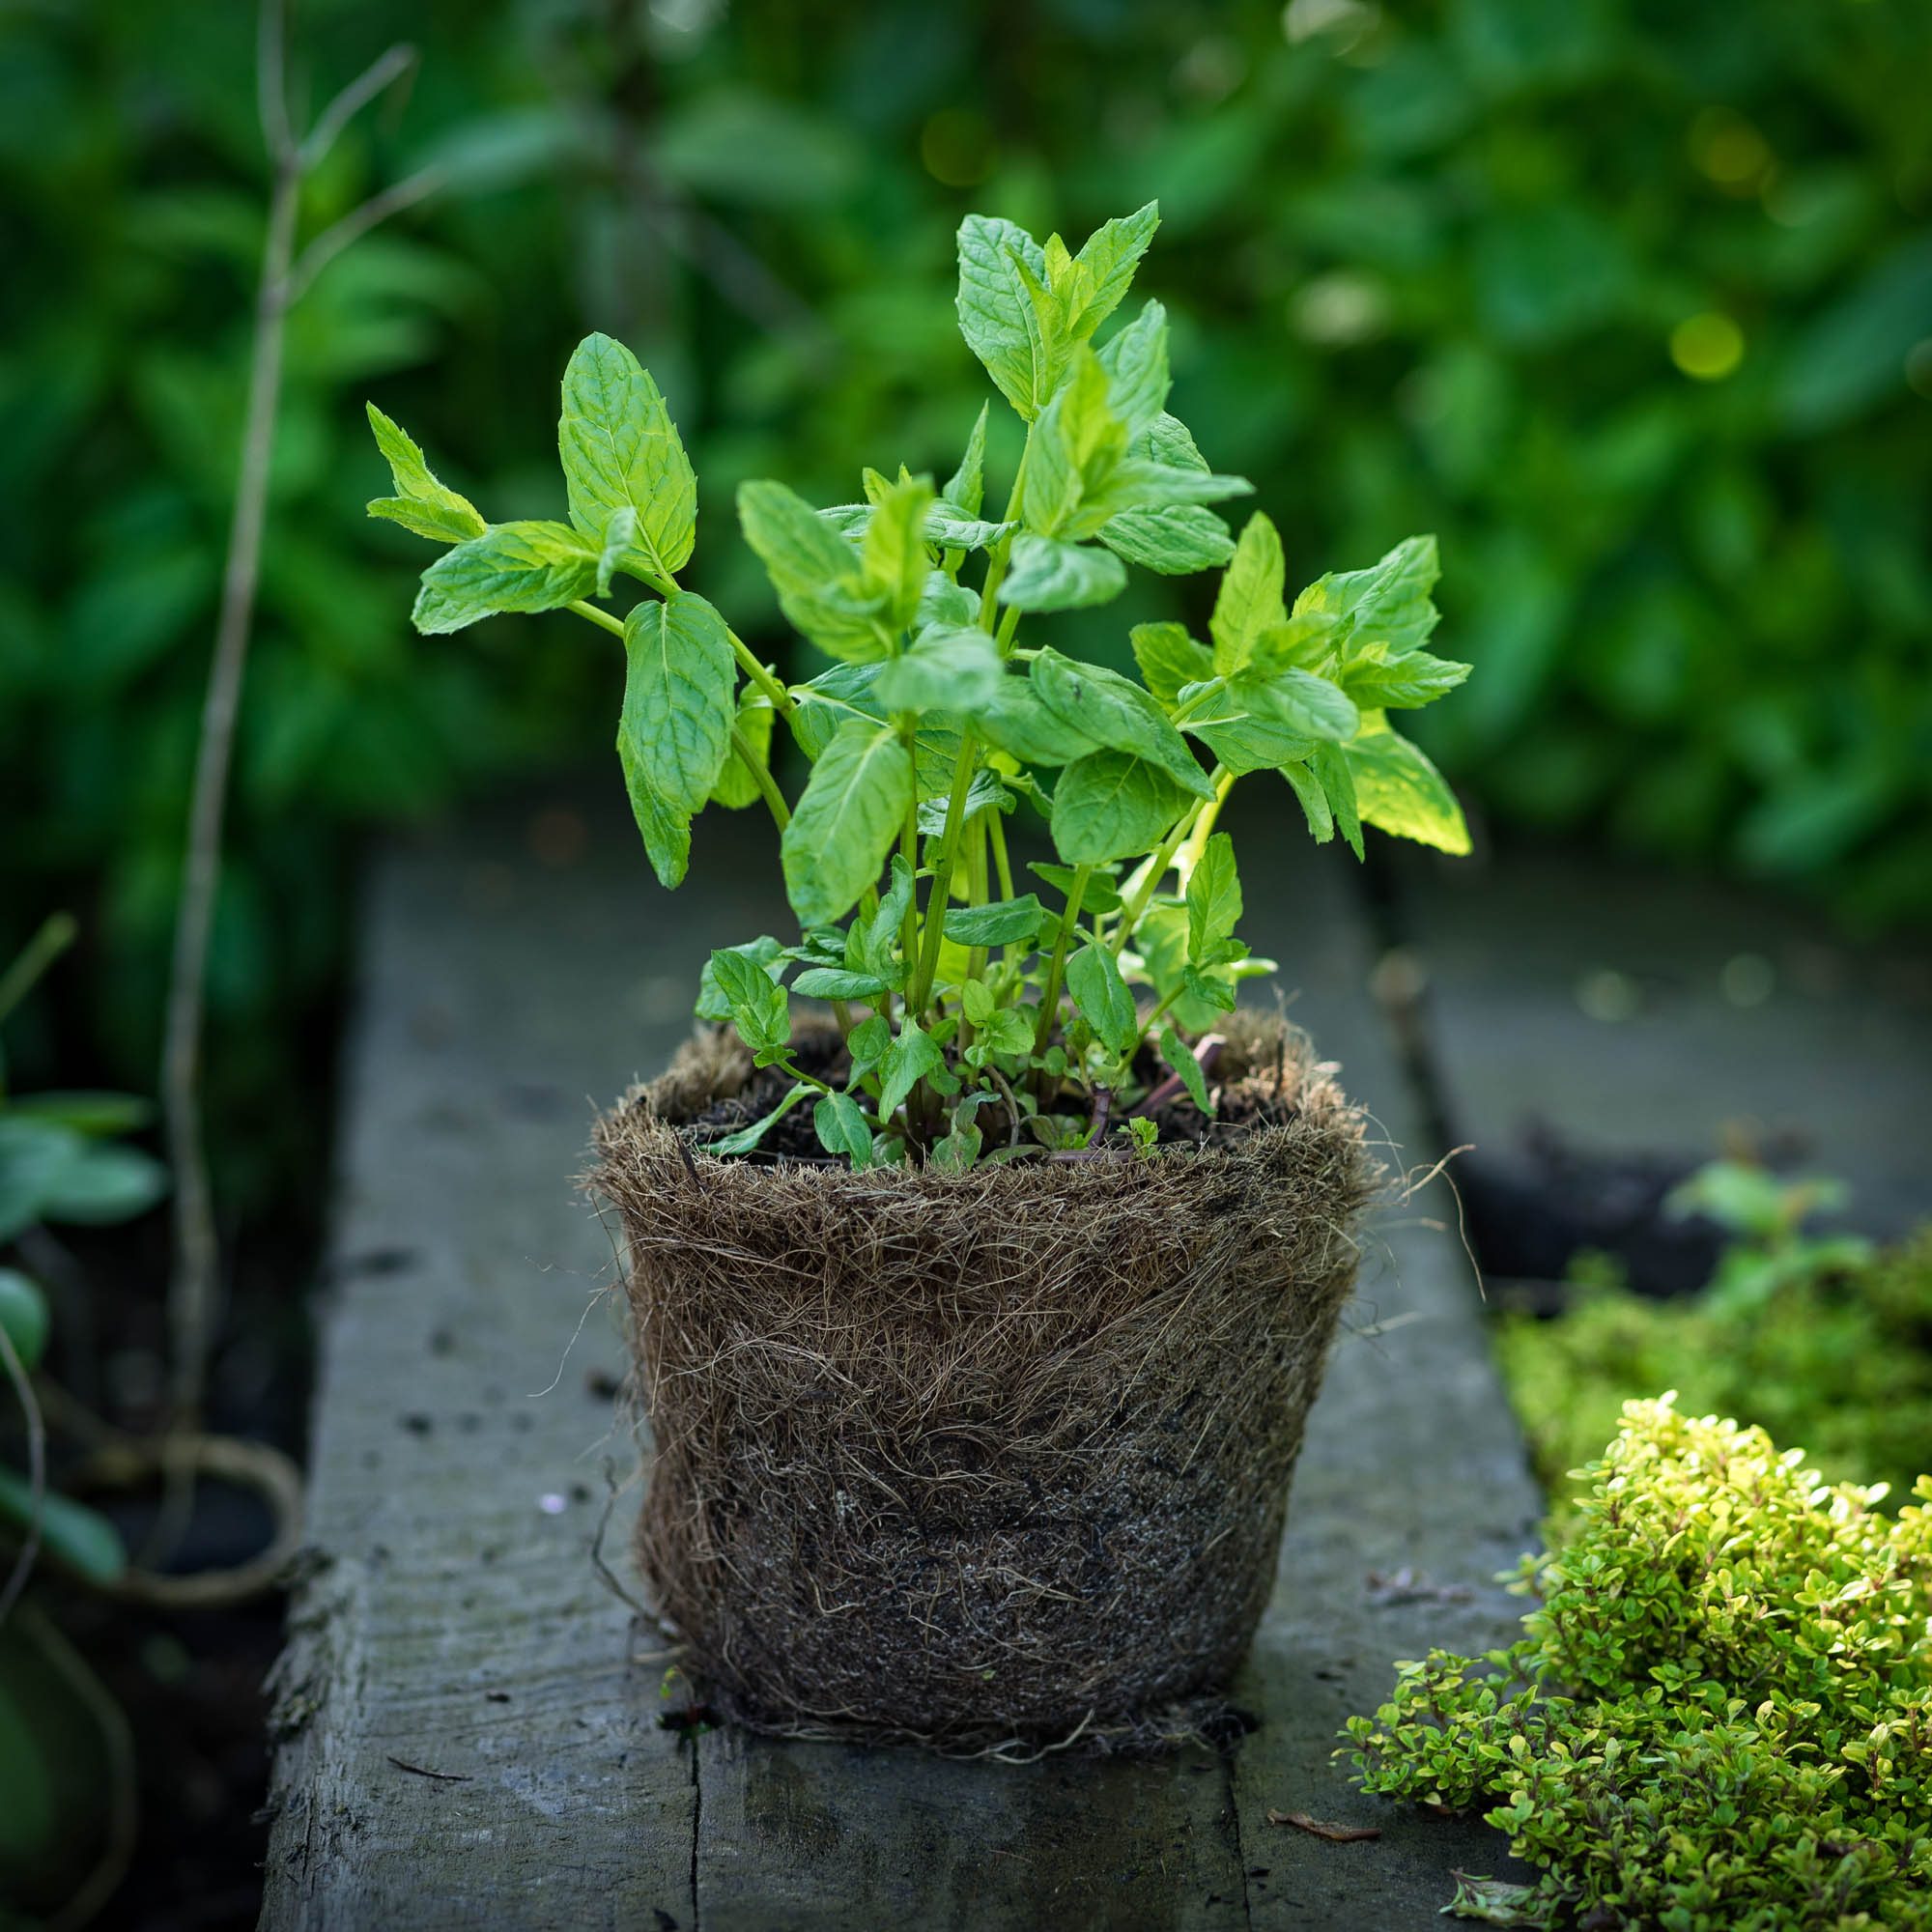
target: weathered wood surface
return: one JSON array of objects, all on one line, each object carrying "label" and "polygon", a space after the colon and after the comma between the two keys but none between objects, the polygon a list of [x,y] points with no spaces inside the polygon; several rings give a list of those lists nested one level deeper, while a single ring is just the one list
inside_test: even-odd
[{"label": "weathered wood surface", "polygon": [[[1350,1325],[1335,1357],[1296,1480],[1278,1590],[1238,1692],[1263,1722],[1231,1765],[1202,1753],[1149,1765],[1058,1758],[1015,1768],[709,1733],[694,1748],[662,1728],[656,1641],[598,1580],[589,1562],[610,1460],[623,1463],[604,1380],[620,1363],[609,1304],[590,1300],[612,1277],[609,1242],[569,1192],[594,1103],[663,1061],[683,1032],[698,963],[712,945],[785,924],[762,827],[702,827],[696,881],[673,901],[652,886],[626,828],[597,808],[579,855],[577,810],[542,801],[386,854],[371,887],[360,1013],[349,1068],[334,1262],[313,1439],[314,1574],[298,1590],[281,1681],[264,1927],[1433,1927],[1452,1867],[1507,1870],[1499,1835],[1367,1801],[1329,1759],[1341,1719],[1385,1694],[1393,1658],[1503,1641],[1520,1609],[1489,1580],[1527,1542],[1537,1502],[1479,1333],[1474,1294],[1438,1189],[1383,1219]],[[1419,1151],[1420,1128],[1366,987],[1375,949],[1346,870],[1258,825],[1246,867],[1251,937],[1304,989],[1294,1010],[1399,1142]],[[1334,1845],[1267,1821],[1270,1808],[1379,1824],[1380,1841]],[[630,1499],[612,1516],[606,1547],[622,1573]]]}]

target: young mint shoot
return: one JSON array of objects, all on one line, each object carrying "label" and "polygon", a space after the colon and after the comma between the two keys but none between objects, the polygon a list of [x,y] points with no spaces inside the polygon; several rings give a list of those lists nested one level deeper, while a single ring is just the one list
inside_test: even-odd
[{"label": "young mint shoot", "polygon": [[[1388,722],[1461,684],[1469,667],[1431,655],[1435,540],[1411,537],[1367,570],[1324,576],[1288,603],[1282,542],[1259,510],[1235,536],[1212,505],[1249,493],[1244,479],[1211,472],[1185,426],[1170,413],[1166,313],[1152,300],[1106,335],[1159,221],[1152,203],[1069,249],[998,219],[971,215],[959,229],[958,325],[1026,438],[1001,516],[988,517],[984,407],[950,480],[864,468],[860,502],[816,509],[775,480],[741,485],[739,520],[791,626],[832,664],[791,687],[756,657],[713,605],[677,583],[696,541],[695,474],[657,384],[621,343],[591,335],[565,371],[559,437],[568,520],[494,524],[439,481],[405,432],[369,410],[396,491],[368,509],[450,548],[425,571],[413,619],[423,632],[450,632],[497,612],[567,608],[622,640],[628,668],[616,746],[647,856],[668,889],[686,875],[692,819],[708,804],[771,810],[798,936],[755,940],[713,953],[696,1007],[792,1082],[766,1116],[708,1146],[719,1154],[749,1152],[783,1114],[806,1102],[824,1151],[854,1166],[911,1161],[952,1170],[1057,1151],[1151,1151],[1156,1128],[1132,1110],[1156,1088],[1179,1085],[1204,1114],[1213,1098],[1193,1047],[1249,977],[1273,971],[1236,936],[1243,906],[1233,842],[1215,824],[1237,780],[1277,773],[1318,842],[1342,835],[1360,857],[1364,824],[1458,853],[1469,846],[1457,800],[1427,756]],[[1206,642],[1174,622],[1133,628],[1137,681],[1022,636],[1027,619],[1115,599],[1130,566],[1168,575],[1222,571]],[[829,1001],[848,1048],[837,1080],[803,1068],[793,1055],[793,998]],[[1044,815],[1057,855],[1016,889],[1005,821],[1023,800]],[[802,792],[788,798],[773,770],[778,720],[810,766]],[[622,619],[600,607],[620,573],[649,591]]]}]

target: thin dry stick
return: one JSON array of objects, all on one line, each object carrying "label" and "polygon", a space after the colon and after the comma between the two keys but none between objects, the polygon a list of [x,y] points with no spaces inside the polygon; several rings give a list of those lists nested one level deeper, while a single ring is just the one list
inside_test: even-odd
[{"label": "thin dry stick", "polygon": [[0,1628],[4,1625],[35,1564],[41,1543],[46,1489],[44,1424],[30,1378],[6,1327],[0,1324],[0,1359],[19,1400],[27,1425],[29,1452],[30,1506],[26,1538],[4,1586],[0,1588]]},{"label": "thin dry stick", "polygon": [[176,1185],[175,1258],[169,1299],[173,1430],[192,1434],[199,1426],[214,1323],[219,1252],[200,1114],[200,1082],[207,964],[218,879],[229,772],[259,578],[287,312],[327,262],[382,219],[433,191],[441,176],[427,170],[378,194],[327,231],[296,262],[294,244],[302,176],[323,158],[350,118],[414,64],[411,48],[392,47],[335,98],[304,142],[298,142],[287,113],[283,0],[262,0],[257,71],[259,116],[273,173],[255,319],[245,419],[214,647],[202,717],[168,997],[161,1084],[166,1141]]}]

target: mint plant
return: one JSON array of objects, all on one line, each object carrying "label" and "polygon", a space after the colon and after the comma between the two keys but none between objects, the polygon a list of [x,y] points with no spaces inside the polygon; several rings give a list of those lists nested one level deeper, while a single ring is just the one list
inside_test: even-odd
[{"label": "mint plant", "polygon": [[[707,1144],[718,1154],[749,1152],[789,1109],[810,1101],[819,1143],[856,1167],[919,1158],[946,1168],[1111,1145],[1146,1151],[1153,1096],[1182,1089],[1205,1114],[1210,1101],[1198,1041],[1247,976],[1273,971],[1236,937],[1243,900],[1231,840],[1215,822],[1237,778],[1278,772],[1318,841],[1341,835],[1360,856],[1364,823],[1457,852],[1468,849],[1461,810],[1433,763],[1387,721],[1461,684],[1469,668],[1431,655],[1435,539],[1412,537],[1367,570],[1324,576],[1288,604],[1280,535],[1260,512],[1235,536],[1209,505],[1249,492],[1244,479],[1213,473],[1167,402],[1167,317],[1154,300],[1100,344],[1159,220],[1154,204],[1101,227],[1076,254],[999,219],[971,215],[958,232],[961,333],[1026,431],[1004,510],[987,516],[987,406],[948,481],[865,469],[862,501],[816,509],[776,480],[742,485],[738,517],[789,623],[834,664],[802,685],[783,683],[705,599],[678,585],[696,541],[696,477],[657,384],[625,347],[600,334],[582,343],[564,375],[559,437],[568,520],[493,524],[433,475],[414,442],[372,406],[369,414],[397,493],[369,510],[451,548],[424,572],[413,621],[425,633],[452,632],[492,613],[566,608],[622,639],[629,668],[616,743],[644,847],[667,888],[686,875],[692,818],[709,803],[771,810],[798,937],[762,936],[711,955],[696,1007],[791,1081],[765,1118]],[[1171,576],[1222,568],[1207,642],[1175,622],[1137,625],[1129,636],[1142,682],[1021,638],[1022,620],[1112,600],[1132,565]],[[793,1045],[793,996],[829,1001],[847,1047],[835,1078],[802,1065]],[[1005,823],[1023,800],[1046,818],[1057,859],[1015,878]],[[772,749],[779,720],[811,769],[795,801],[780,787]],[[621,617],[604,607],[621,576],[651,592]]]}]

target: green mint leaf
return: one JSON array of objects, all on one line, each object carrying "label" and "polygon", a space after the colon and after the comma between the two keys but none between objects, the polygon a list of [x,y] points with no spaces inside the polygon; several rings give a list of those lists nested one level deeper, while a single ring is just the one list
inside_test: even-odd
[{"label": "green mint leaf", "polygon": [[857,1102],[848,1094],[838,1093],[820,1096],[814,1103],[813,1123],[818,1140],[830,1154],[848,1156],[852,1172],[863,1171],[871,1164],[872,1134]]},{"label": "green mint leaf", "polygon": [[1331,810],[1336,826],[1358,859],[1364,856],[1356,783],[1351,763],[1339,746],[1325,742],[1317,744],[1307,762],[1321,785]]},{"label": "green mint leaf", "polygon": [[1009,570],[999,588],[999,602],[1026,611],[1046,611],[1090,607],[1109,602],[1126,586],[1125,570],[1119,558],[1105,550],[1022,531],[1012,542]]},{"label": "green mint leaf", "polygon": [[561,607],[588,595],[597,581],[598,554],[568,526],[551,522],[516,522],[489,527],[483,534],[456,546],[425,570],[412,617],[417,630],[427,635],[454,632],[496,612],[543,611]]},{"label": "green mint leaf", "polygon": [[952,507],[960,518],[970,521],[979,518],[983,501],[984,480],[984,459],[989,405],[982,403],[958,467],[943,487],[941,494],[943,504]]},{"label": "green mint leaf", "polygon": [[1041,413],[1030,442],[1019,508],[1020,519],[1032,533],[1074,540],[1093,535],[1122,503],[1099,506],[1113,475],[1128,459],[1129,429],[1110,408],[1108,376],[1094,353],[1083,346],[1072,356],[1067,378]]},{"label": "green mint leaf", "polygon": [[1463,682],[1472,668],[1466,664],[1440,659],[1419,649],[1392,658],[1389,645],[1374,644],[1352,658],[1343,677],[1343,686],[1352,701],[1362,709],[1417,708],[1435,700]]},{"label": "green mint leaf", "polygon": [[750,747],[756,768],[733,747],[710,795],[710,801],[731,810],[742,810],[758,802],[764,796],[756,773],[769,772],[771,743],[776,714],[771,702],[757,688],[748,683],[740,693],[736,715],[738,732]]},{"label": "green mint leaf", "polygon": [[633,545],[636,536],[638,521],[635,509],[628,504],[613,511],[604,532],[603,547],[597,563],[596,593],[600,597],[609,597],[614,573]]},{"label": "green mint leaf", "polygon": [[964,1173],[969,1171],[979,1159],[982,1144],[982,1133],[978,1125],[969,1122],[953,1130],[933,1144],[928,1158],[928,1165],[941,1172]]},{"label": "green mint leaf", "polygon": [[1056,787],[1050,824],[1054,845],[1061,860],[1072,865],[1094,864],[1139,855],[1154,848],[1187,807],[1191,796],[1156,763],[1107,748],[1069,763]]},{"label": "green mint leaf", "polygon": [[755,1148],[773,1126],[802,1099],[815,1091],[803,1083],[792,1088],[770,1113],[757,1122],[729,1135],[704,1144],[703,1151],[716,1155],[744,1154]]},{"label": "green mint leaf", "polygon": [[1046,274],[1045,254],[1025,231],[1003,219],[973,214],[963,220],[957,235],[959,275],[956,307],[962,336],[1003,394],[1023,418],[1032,421],[1051,392],[1047,350],[1029,285],[1043,286]]},{"label": "green mint leaf", "polygon": [[947,577],[942,570],[928,574],[915,619],[916,633],[939,625],[954,628],[970,627],[979,620],[981,602],[977,591]]},{"label": "green mint leaf", "polygon": [[[687,820],[703,807],[717,787],[731,753],[730,731],[734,717],[735,663],[722,616],[708,602],[693,593],[675,592],[668,600],[640,602],[625,620],[626,679],[616,744],[632,800],[660,877],[668,886],[676,882],[667,871],[682,872],[682,863],[668,864],[651,844],[654,830],[664,818]],[[656,812],[638,808],[643,794],[656,804]]]},{"label": "green mint leaf", "polygon": [[1118,1058],[1130,1052],[1139,1038],[1139,1023],[1134,1002],[1110,950],[1089,941],[1066,960],[1065,981],[1076,1006],[1104,1045]]},{"label": "green mint leaf", "polygon": [[902,631],[914,621],[930,565],[925,547],[924,526],[935,501],[928,478],[919,477],[889,485],[876,501],[873,515],[862,542],[863,591],[882,598],[881,620],[890,632]]},{"label": "green mint leaf", "polygon": [[1353,737],[1360,724],[1360,712],[1346,693],[1329,680],[1291,667],[1266,675],[1236,679],[1234,687],[1252,698],[1257,709],[1272,716],[1292,731],[1305,737],[1346,743]]},{"label": "green mint leaf", "polygon": [[851,941],[847,946],[847,964],[858,964],[895,991],[903,988],[908,965],[899,955],[905,915],[913,900],[915,884],[913,872],[902,854],[895,852],[890,861],[888,886],[869,921],[854,923],[857,936],[856,958]]},{"label": "green mint leaf", "polygon": [[1130,447],[1133,455],[1167,467],[1207,472],[1210,468],[1184,423],[1164,411],[1151,422],[1145,432],[1135,437]]},{"label": "green mint leaf", "polygon": [[[1090,874],[1082,900],[1082,914],[1104,917],[1120,912],[1123,903],[1113,877],[1108,870],[1096,869]],[[1063,900],[1070,897],[1074,875],[1074,868],[1042,862],[1032,862],[1028,868],[1062,895]]]},{"label": "green mint leaf", "polygon": [[1436,767],[1416,745],[1393,731],[1378,712],[1366,714],[1359,736],[1340,749],[1352,779],[1361,818],[1384,831],[1461,856],[1471,850],[1469,835],[1460,805]]},{"label": "green mint leaf", "polygon": [[1084,728],[1048,710],[1029,677],[1009,675],[1003,680],[995,698],[979,706],[974,717],[979,730],[994,748],[1028,765],[1062,766],[1099,749],[1099,741]]},{"label": "green mint leaf", "polygon": [[746,1045],[758,1057],[785,1049],[791,1040],[787,992],[755,958],[737,949],[715,950],[710,956],[711,979],[728,1010],[729,1020]]},{"label": "green mint leaf", "polygon": [[[1013,792],[1008,788],[1009,781],[998,771],[989,767],[976,770],[970,781],[961,815],[961,825],[970,823],[978,812],[994,809],[1009,814],[1016,807],[1017,800]],[[935,838],[942,836],[950,808],[950,789],[948,795],[923,798],[918,810],[919,830],[923,837]]]},{"label": "green mint leaf", "polygon": [[12,1268],[0,1267],[0,1329],[4,1329],[24,1369],[31,1372],[42,1359],[50,1327],[50,1315],[43,1293],[32,1279]]},{"label": "green mint leaf", "polygon": [[855,1089],[861,1080],[877,1068],[892,1041],[891,1025],[883,1015],[875,1013],[853,1028],[847,1041],[852,1063],[848,1086]]},{"label": "green mint leaf", "polygon": [[[127,1569],[128,1557],[121,1536],[112,1521],[90,1507],[56,1492],[43,1491],[40,1500],[39,1520],[43,1548],[91,1582],[103,1586],[117,1582]],[[36,1503],[31,1485],[13,1469],[0,1464],[0,1519],[22,1532],[35,1520]]]},{"label": "green mint leaf", "polygon": [[1412,537],[1388,552],[1378,563],[1363,571],[1327,574],[1296,598],[1294,612],[1323,611],[1350,620],[1350,638],[1361,643],[1384,643],[1398,656],[1422,647],[1439,618],[1430,594],[1440,573],[1435,537],[1432,535]]},{"label": "green mint leaf", "polygon": [[1180,727],[1206,745],[1218,763],[1237,775],[1272,768],[1308,755],[1313,734],[1290,727],[1256,679],[1239,678],[1184,686],[1179,694],[1180,704],[1192,707]]},{"label": "green mint leaf", "polygon": [[1218,592],[1210,623],[1215,673],[1233,677],[1249,664],[1256,639],[1264,630],[1284,624],[1284,560],[1279,535],[1271,521],[1258,510],[1243,528]]},{"label": "green mint leaf", "polygon": [[1188,950],[1190,964],[1208,964],[1222,942],[1230,938],[1244,910],[1232,839],[1225,832],[1212,833],[1188,880],[1185,895],[1189,935]]},{"label": "green mint leaf", "polygon": [[1135,754],[1161,767],[1175,781],[1204,800],[1212,799],[1213,789],[1180,735],[1146,690],[1115,670],[1068,658],[1049,648],[1041,650],[1031,666],[1030,680],[1044,706],[1066,724],[1090,736],[1103,747]]},{"label": "green mint leaf", "polygon": [[1285,623],[1265,626],[1251,640],[1248,669],[1262,676],[1285,668],[1298,668],[1333,678],[1338,663],[1337,640],[1346,633],[1346,621],[1330,613],[1305,611],[1290,616]]},{"label": "green mint leaf", "polygon": [[875,506],[869,502],[821,506],[814,509],[813,514],[830,526],[840,535],[856,546],[869,527]]},{"label": "green mint leaf", "polygon": [[1295,793],[1303,809],[1309,831],[1317,843],[1327,843],[1333,838],[1335,831],[1334,815],[1320,781],[1304,762],[1288,761],[1281,764],[1279,769]]},{"label": "green mint leaf", "polygon": [[1017,527],[1014,524],[986,522],[964,517],[941,498],[936,501],[927,516],[923,533],[926,541],[946,549],[968,551],[985,549]]},{"label": "green mint leaf", "polygon": [[951,907],[945,912],[944,936],[969,948],[1030,944],[1049,917],[1035,895],[1029,894],[1014,899],[970,907]]},{"label": "green mint leaf", "polygon": [[1118,512],[1098,531],[1099,540],[1127,563],[1164,575],[1184,575],[1223,565],[1235,555],[1235,541],[1223,520],[1208,508],[1190,504],[1171,504]]},{"label": "green mint leaf", "polygon": [[944,1074],[945,1062],[942,1050],[913,1018],[903,1018],[898,1032],[885,1052],[880,1063],[881,1087],[880,1119],[888,1119],[900,1106],[921,1078]]},{"label": "green mint leaf", "polygon": [[792,982],[791,990],[798,995],[829,1001],[872,999],[886,991],[884,982],[875,975],[840,967],[811,967],[798,974]]},{"label": "green mint leaf", "polygon": [[[698,1018],[719,1024],[731,1019],[731,1007],[718,980],[713,962],[715,953],[701,969],[699,994],[694,1012]],[[778,940],[769,936],[762,937],[724,950],[748,959],[764,971],[775,982],[784,970],[785,951]]]},{"label": "green mint leaf", "polygon": [[1189,636],[1183,624],[1172,621],[1135,626],[1129,635],[1136,663],[1150,692],[1161,705],[1172,711],[1178,704],[1184,686],[1204,684],[1213,676],[1210,653]]},{"label": "green mint leaf", "polygon": [[840,534],[792,492],[778,482],[760,480],[742,483],[736,497],[744,535],[763,564],[788,622],[827,654],[855,664],[882,660],[890,651],[884,614],[887,598],[864,585],[858,554]]},{"label": "green mint leaf", "polygon": [[[1181,979],[1196,1010],[1206,1012],[1216,1010],[1232,1010],[1236,1002],[1231,975],[1221,969],[1206,970],[1189,965],[1182,969]],[[1184,1012],[1181,1004],[1178,1003],[1174,1010],[1178,1016]]]},{"label": "green mint leaf", "polygon": [[1108,402],[1111,412],[1136,437],[1149,430],[1163,412],[1170,383],[1166,312],[1160,303],[1150,299],[1139,316],[1096,353],[1108,379]]},{"label": "green mint leaf", "polygon": [[[792,722],[795,736],[810,756],[816,760],[840,725],[856,718],[884,724],[887,715],[873,689],[884,666],[876,663],[839,665],[793,691],[799,702]],[[958,730],[930,723],[919,728],[915,738],[915,765],[919,796],[927,797],[950,791],[960,742]]]},{"label": "green mint leaf", "polygon": [[892,726],[855,718],[840,726],[822,752],[781,838],[781,859],[788,898],[803,923],[813,924],[839,920],[877,878],[914,799],[913,761]]},{"label": "green mint leaf", "polygon": [[671,577],[689,560],[695,542],[696,506],[694,471],[656,384],[628,348],[604,334],[591,334],[574,352],[562,380],[558,446],[566,480],[571,523],[603,550],[612,517],[629,507],[637,518],[627,556],[659,577]]},{"label": "green mint leaf", "polygon": [[977,626],[968,628],[934,628],[923,633],[904,653],[883,666],[872,688],[879,702],[890,712],[950,711],[969,716],[979,706],[997,697],[1006,673],[996,646],[986,632]]},{"label": "green mint leaf", "polygon": [[647,769],[641,765],[625,768],[627,791],[639,830],[659,882],[668,890],[676,890],[688,873],[693,813],[670,806],[648,781]]},{"label": "green mint leaf", "polygon": [[1172,1024],[1162,1024],[1157,1038],[1157,1046],[1162,1061],[1179,1076],[1185,1089],[1198,1110],[1211,1120],[1212,1112],[1205,1079],[1198,1059]]},{"label": "green mint leaf", "polygon": [[1088,338],[1122,300],[1159,223],[1158,202],[1150,202],[1132,214],[1108,221],[1089,238],[1074,262],[1078,271],[1079,299],[1068,298],[1068,328],[1075,340]]},{"label": "green mint leaf", "polygon": [[395,423],[371,403],[364,406],[380,450],[391,471],[396,497],[369,503],[369,514],[399,523],[415,533],[453,544],[482,535],[488,526],[482,515],[461,495],[444,487],[429,469],[419,446]]},{"label": "green mint leaf", "polygon": [[1115,465],[1102,482],[1088,491],[1078,528],[1068,533],[1081,535],[1094,533],[1115,515],[1137,509],[1200,504],[1252,493],[1252,484],[1245,478],[1165,465],[1128,456]]},{"label": "green mint leaf", "polygon": [[968,980],[960,988],[961,1009],[966,1020],[975,1027],[982,1027],[991,1020],[997,1009],[995,997],[991,990],[981,980]]}]

